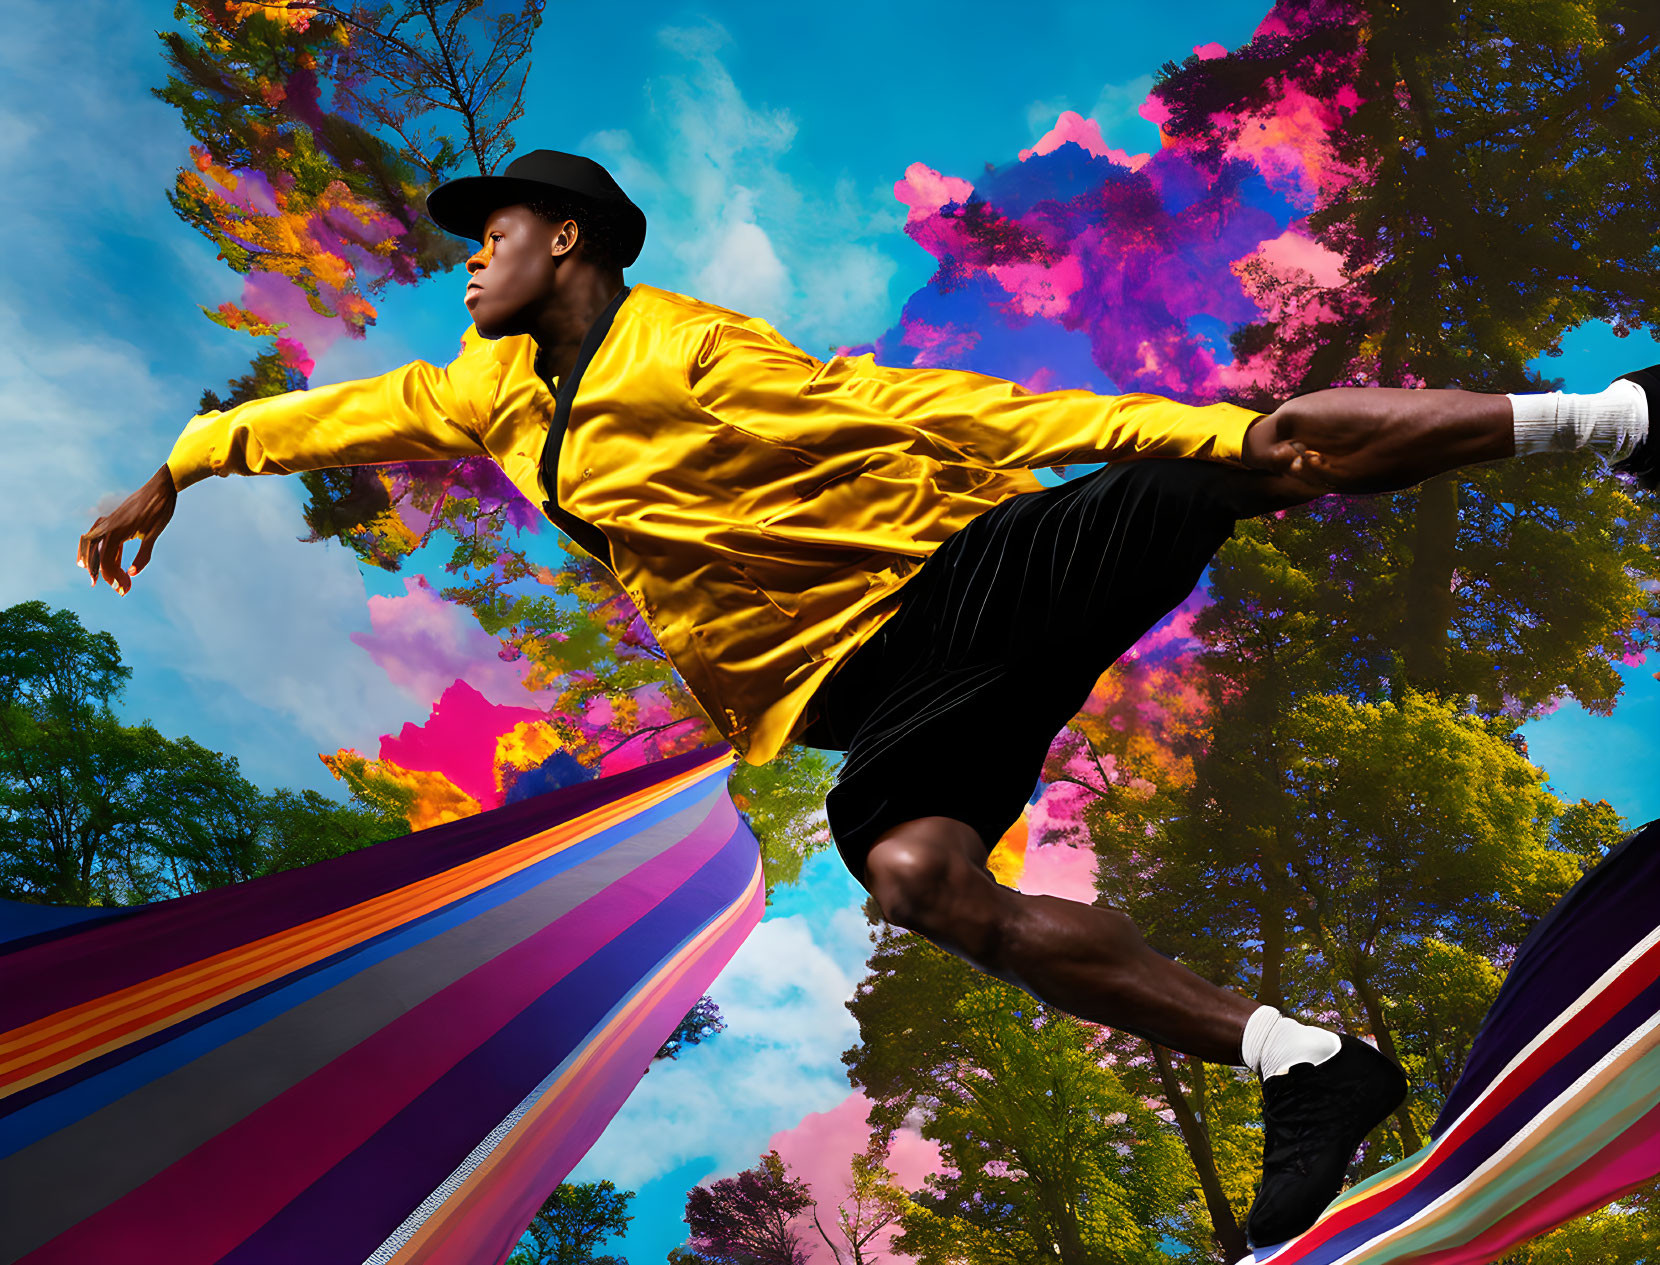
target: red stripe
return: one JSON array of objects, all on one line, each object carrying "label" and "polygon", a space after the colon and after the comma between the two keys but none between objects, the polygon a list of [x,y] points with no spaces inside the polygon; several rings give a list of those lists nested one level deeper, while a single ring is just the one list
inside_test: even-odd
[{"label": "red stripe", "polygon": [[1630,1003],[1660,975],[1660,943],[1655,944],[1612,982],[1497,1085],[1497,1089],[1473,1108],[1439,1140],[1436,1149],[1411,1174],[1352,1203],[1309,1230],[1272,1258],[1274,1265],[1294,1265],[1333,1238],[1408,1194],[1477,1132]]}]

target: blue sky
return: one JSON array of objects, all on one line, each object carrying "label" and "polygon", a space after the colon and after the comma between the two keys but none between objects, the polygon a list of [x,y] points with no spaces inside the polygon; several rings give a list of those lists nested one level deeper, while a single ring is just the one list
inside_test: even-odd
[{"label": "blue sky", "polygon": [[[235,755],[256,783],[339,790],[316,756],[344,745],[374,753],[380,735],[426,713],[348,640],[368,628],[366,594],[403,590],[395,577],[363,576],[344,549],[299,543],[301,490],[292,479],[210,480],[191,489],[130,596],[90,590],[73,563],[75,540],[95,515],[156,470],[203,390],[244,370],[253,344],[206,321],[196,308],[237,297],[241,284],[172,213],[164,197],[189,142],[172,110],[147,94],[164,79],[155,29],[172,25],[172,0],[99,3],[74,24],[44,0],[11,0],[0,58],[0,216],[11,248],[0,259],[0,423],[6,457],[0,506],[7,544],[0,605],[38,597],[116,635],[134,672],[124,712]],[[1104,0],[1047,5],[1015,16],[1003,5],[853,1],[832,7],[748,3],[552,6],[537,43],[519,144],[589,152],[611,166],[651,219],[646,249],[630,277],[755,312],[811,350],[868,340],[896,323],[901,302],[932,272],[932,259],[905,237],[892,186],[914,161],[967,178],[1033,144],[1066,108],[1097,118],[1109,142],[1135,152],[1156,145],[1156,132],[1134,114],[1158,66],[1210,40],[1232,47],[1247,38],[1267,6],[1210,0],[1156,8]],[[715,987],[730,1031],[652,1074],[576,1176],[608,1176],[640,1192],[623,1252],[636,1262],[658,1261],[684,1235],[678,1217],[689,1184],[751,1164],[772,1135],[847,1095],[840,1054],[854,1039],[842,1002],[861,973],[866,946],[858,890],[832,855],[815,859]],[[1527,729],[1533,755],[1565,796],[1607,797],[1634,822],[1660,815],[1660,780],[1649,775],[1660,716],[1653,664],[1628,670],[1628,697],[1612,718],[1590,718],[1571,706]],[[459,274],[387,294],[366,341],[338,343],[318,359],[315,384],[377,374],[413,358],[449,360],[465,323]],[[1620,342],[1601,329],[1569,338],[1567,355],[1547,368],[1588,390],[1660,355],[1643,337]]]}]

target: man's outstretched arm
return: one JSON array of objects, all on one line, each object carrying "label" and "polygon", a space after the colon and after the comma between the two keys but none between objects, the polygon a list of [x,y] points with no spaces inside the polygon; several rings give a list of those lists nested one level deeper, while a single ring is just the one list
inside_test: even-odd
[{"label": "man's outstretched arm", "polygon": [[1449,470],[1515,455],[1513,408],[1508,396],[1453,390],[1381,388],[1333,388],[1294,398],[1252,425],[1245,435],[1243,461],[1251,469],[1291,477],[1322,492],[1368,493],[1402,489]]},{"label": "man's outstretched arm", "polygon": [[[488,345],[469,329],[459,356],[445,368],[419,360],[381,376],[258,399],[193,418],[175,443],[166,464],[109,514],[99,518],[80,539],[76,564],[86,568],[94,585],[101,578],[124,594],[149,561],[154,542],[172,516],[178,492],[207,476],[277,474],[350,465],[457,458],[484,453],[482,435],[492,411],[500,368]],[[130,567],[121,558],[127,541],[142,541]]]}]

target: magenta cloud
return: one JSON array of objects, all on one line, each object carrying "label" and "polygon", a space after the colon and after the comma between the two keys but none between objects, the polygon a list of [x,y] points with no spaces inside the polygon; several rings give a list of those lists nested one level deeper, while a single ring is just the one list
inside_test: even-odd
[{"label": "magenta cloud", "polygon": [[469,612],[444,600],[422,576],[404,579],[405,595],[397,597],[370,596],[367,603],[372,632],[352,634],[351,640],[366,651],[391,680],[424,707],[432,705],[454,682],[465,680],[481,696],[495,703],[526,703],[532,701],[522,682],[531,665],[528,660],[503,661],[500,641],[483,632]]},{"label": "magenta cloud", "polygon": [[[850,1179],[852,1157],[866,1148],[870,1131],[867,1119],[872,1103],[864,1094],[856,1092],[828,1111],[809,1114],[791,1129],[777,1133],[769,1140],[769,1149],[776,1149],[798,1178],[806,1179],[818,1204],[820,1220],[834,1233],[834,1207],[844,1196]],[[902,1186],[910,1191],[923,1187],[925,1177],[940,1170],[940,1146],[907,1127],[895,1133],[887,1164]],[[810,1265],[838,1265],[837,1259],[812,1227],[810,1211],[801,1218]],[[866,1248],[866,1260],[889,1253],[888,1242],[898,1227],[892,1227],[878,1234]]]}]

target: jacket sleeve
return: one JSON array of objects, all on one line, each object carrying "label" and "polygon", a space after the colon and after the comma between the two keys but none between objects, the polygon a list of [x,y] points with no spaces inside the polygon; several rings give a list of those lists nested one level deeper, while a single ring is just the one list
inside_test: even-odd
[{"label": "jacket sleeve", "polygon": [[492,411],[500,368],[487,343],[469,327],[457,358],[444,368],[419,360],[380,376],[251,400],[224,411],[211,411],[193,418],[175,442],[166,463],[179,490],[212,475],[282,474],[338,466],[457,458],[484,453],[482,438]]},{"label": "jacket sleeve", "polygon": [[876,365],[870,355],[819,362],[759,321],[735,321],[712,328],[689,369],[690,388],[701,406],[722,420],[780,444],[805,450],[844,449],[861,425],[912,427],[976,465],[1006,470],[1151,457],[1192,457],[1241,464],[1245,431],[1261,414],[1232,404],[1188,405],[1150,394],[1101,395],[1081,390],[1031,392],[1012,382],[972,372],[933,368],[895,368]]}]

